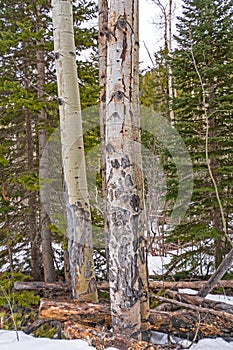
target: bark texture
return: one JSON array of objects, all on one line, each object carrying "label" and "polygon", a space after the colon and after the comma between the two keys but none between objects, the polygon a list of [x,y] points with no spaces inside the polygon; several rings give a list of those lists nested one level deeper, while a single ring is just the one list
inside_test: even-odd
[{"label": "bark texture", "polygon": [[76,53],[74,41],[72,0],[52,0],[52,11],[54,31],[54,45],[58,90],[62,152],[64,179],[64,186],[66,207],[68,244],[70,267],[71,283],[74,298],[97,301],[97,291],[94,270],[91,220],[89,200],[87,186],[82,127],[81,112],[76,61]]},{"label": "bark texture", "polygon": [[76,301],[65,301],[60,300],[59,302],[52,300],[45,299],[40,301],[40,308],[39,312],[40,318],[53,320],[57,320],[62,321],[71,320],[79,322],[83,324],[96,325],[101,324],[107,327],[111,326],[110,305],[104,305],[91,303],[87,303],[82,301],[74,300]]},{"label": "bark texture", "polygon": [[[44,282],[54,282],[56,279],[56,274],[54,264],[54,258],[52,246],[52,236],[51,232],[48,227],[50,220],[48,215],[48,211],[47,204],[43,195],[43,189],[44,188],[40,187],[40,215],[41,237],[41,243],[43,264],[44,276]],[[37,43],[38,46],[36,54],[37,56],[37,88],[38,86],[37,94],[40,101],[43,101],[45,92],[44,90],[45,82],[45,61],[44,52],[41,48],[44,46],[44,42],[42,38],[40,38]],[[49,169],[48,158],[44,153],[47,140],[47,135],[46,128],[39,128],[39,156],[41,160],[41,158],[43,153],[43,161],[40,165],[39,173],[40,179],[45,179],[49,177],[48,175]],[[39,114],[38,118],[40,124],[44,124],[47,119],[47,114],[45,109],[42,109]],[[41,15],[41,5],[37,4],[36,7],[37,12],[37,16]],[[38,21],[37,26],[37,32],[43,29]]]},{"label": "bark texture", "polygon": [[[193,337],[202,338],[208,336],[213,337],[217,336],[226,337],[233,337],[232,325],[233,315],[231,312],[232,307],[228,304],[210,301],[192,296],[176,294],[171,296],[184,301],[160,297],[156,297],[159,301],[166,302],[155,309],[150,311],[150,326],[152,330],[159,331],[192,339]],[[69,326],[68,337],[86,339],[88,332],[85,335],[85,330],[89,330],[89,327],[94,327],[90,332],[90,340],[94,334],[96,336],[95,340],[99,342],[101,337],[102,342],[105,336],[113,340],[114,335],[118,336],[117,334],[105,333],[111,326],[111,313],[109,304],[97,304],[74,301],[61,301],[57,302],[53,300],[42,300],[40,307],[40,318],[45,319],[50,321],[54,320],[64,322]],[[118,338],[122,341],[128,339],[130,342],[130,337],[123,335]],[[201,302],[201,306],[197,303]]]},{"label": "bark texture", "polygon": [[145,249],[141,245],[144,229],[143,225],[144,207],[141,172],[137,169],[140,165],[140,150],[136,145],[139,141],[139,132],[134,130],[138,128],[138,106],[135,107],[138,91],[137,79],[135,77],[138,71],[138,40],[136,28],[138,12],[138,2],[130,0],[121,1],[111,0],[109,4],[107,62],[106,112],[106,134],[105,145],[106,157],[107,221],[109,232],[109,274],[112,315],[112,322],[115,332],[120,333],[140,339],[141,335],[141,308],[145,308],[141,304],[142,295],[147,303],[147,295],[144,291],[144,277],[140,276],[140,264],[145,264]]},{"label": "bark texture", "polygon": [[[102,193],[104,201],[106,201],[106,175],[105,160],[106,156],[105,149],[105,139],[106,117],[106,93],[107,71],[107,46],[108,24],[108,0],[98,0],[99,22],[98,44],[99,58],[99,84],[100,88],[99,101],[100,127],[100,133],[102,153]],[[107,275],[108,277],[109,265],[109,239],[108,226],[106,218],[106,212],[107,211],[103,210],[104,214],[104,229],[105,243],[106,255]]]}]

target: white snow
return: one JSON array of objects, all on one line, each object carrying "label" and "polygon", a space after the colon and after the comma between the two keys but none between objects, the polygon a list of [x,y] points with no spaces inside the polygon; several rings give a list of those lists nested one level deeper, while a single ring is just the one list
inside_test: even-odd
[{"label": "white snow", "polygon": [[197,344],[193,345],[190,349],[195,350],[228,350],[233,349],[233,342],[231,342],[229,343],[220,338],[215,338],[217,339],[204,339],[200,340]]},{"label": "white snow", "polygon": [[149,275],[161,275],[165,273],[166,271],[165,265],[169,263],[170,263],[171,259],[170,255],[165,257],[161,256],[154,256],[148,255],[148,267]]},{"label": "white snow", "polygon": [[[218,302],[223,302],[228,304],[233,305],[233,297],[225,295],[212,294],[208,294],[206,297],[206,299]],[[187,289],[179,289],[179,292],[182,293],[186,294],[193,295],[197,294],[197,291],[195,290],[190,289],[186,288]]]},{"label": "white snow", "polygon": [[[45,350],[43,349],[50,350],[94,350],[95,348],[87,344],[87,342],[80,340],[62,340],[42,338],[34,338],[33,336],[27,335],[20,331],[18,332],[19,336],[19,341],[17,341],[16,332],[12,331],[0,330],[0,349],[3,350]],[[197,344],[192,345],[190,349],[193,350],[228,350],[233,349],[233,342],[229,343],[220,338],[212,339],[201,339]],[[160,344],[166,344],[167,340],[167,336],[164,334],[156,332],[156,340],[160,339]],[[106,350],[119,350],[114,348],[110,347]],[[189,345],[186,340],[185,346]]]}]

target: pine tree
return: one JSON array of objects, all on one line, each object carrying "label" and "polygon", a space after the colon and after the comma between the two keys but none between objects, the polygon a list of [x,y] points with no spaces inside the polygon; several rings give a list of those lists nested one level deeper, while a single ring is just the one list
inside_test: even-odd
[{"label": "pine tree", "polygon": [[[184,222],[174,231],[172,237],[181,243],[192,242],[195,247],[195,254],[187,251],[185,256],[193,261],[193,268],[202,266],[203,260],[214,254],[216,266],[220,263],[223,257],[229,251],[229,243],[226,236],[232,233],[232,149],[233,144],[232,139],[232,95],[233,72],[232,57],[232,21],[233,1],[227,1],[221,2],[215,1],[184,0],[183,13],[177,25],[178,33],[177,39],[178,47],[174,54],[173,64],[177,95],[174,107],[178,122],[177,127],[188,148],[193,160],[195,184],[192,200]],[[223,208],[224,218],[221,213],[213,180],[214,179]]]}]

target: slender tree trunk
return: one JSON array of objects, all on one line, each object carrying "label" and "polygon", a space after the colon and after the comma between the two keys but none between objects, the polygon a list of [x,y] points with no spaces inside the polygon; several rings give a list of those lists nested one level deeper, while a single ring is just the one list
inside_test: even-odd
[{"label": "slender tree trunk", "polygon": [[[99,97],[100,99],[99,103],[100,123],[100,132],[102,151],[102,190],[104,202],[106,199],[106,183],[105,154],[105,138],[106,116],[106,89],[107,67],[107,45],[108,23],[108,0],[99,0],[98,4],[99,18],[99,33],[98,38],[99,60],[99,77],[100,93]],[[104,221],[104,230],[105,242],[106,256],[107,276],[109,271],[109,241],[108,226],[107,221],[105,216]],[[104,209],[104,216],[106,213]]]},{"label": "slender tree trunk", "polygon": [[[35,191],[30,191],[28,195],[28,211],[29,237],[30,241],[31,261],[31,273],[34,280],[41,280],[40,261],[39,238],[38,232],[37,211],[37,206],[36,197],[37,195]],[[32,137],[31,114],[26,108],[24,112],[25,116],[26,131],[27,145],[27,154],[28,170],[32,172],[34,165],[33,144]]]},{"label": "slender tree trunk", "polygon": [[87,186],[83,139],[81,113],[76,61],[76,53],[74,41],[73,16],[72,0],[52,0],[52,11],[54,31],[54,48],[55,54],[58,89],[62,154],[64,178],[64,186],[66,206],[68,246],[72,289],[74,298],[97,301],[97,291],[94,270],[91,220],[89,200]]},{"label": "slender tree trunk", "polygon": [[173,107],[173,100],[174,96],[173,87],[173,77],[172,66],[170,60],[171,60],[172,46],[172,12],[173,0],[169,0],[169,10],[167,19],[168,23],[168,40],[167,44],[168,50],[168,57],[169,57],[167,61],[168,79],[168,85],[169,105],[169,117],[171,125],[174,126],[175,124],[175,117]]},{"label": "slender tree trunk", "polygon": [[[219,184],[219,180],[220,174],[217,174],[218,162],[216,158],[215,154],[217,151],[217,142],[212,139],[216,137],[216,124],[215,117],[214,117],[209,120],[209,152],[213,155],[210,157],[210,161],[209,165],[211,169],[213,177],[218,188]],[[224,241],[225,237],[219,237],[215,239],[215,248],[214,246],[215,252],[214,251],[215,258],[215,267],[217,268],[220,264],[222,262],[224,255]],[[219,206],[216,203],[217,207],[213,210],[213,226],[217,231],[218,232],[222,232],[224,233],[222,220],[221,219],[221,214]],[[214,93],[210,94],[211,99],[212,99],[216,98],[215,97]],[[212,110],[208,113],[211,114]]]},{"label": "slender tree trunk", "polygon": [[[42,257],[43,261],[44,279],[45,282],[53,282],[56,280],[56,276],[54,264],[54,258],[52,246],[52,236],[51,232],[48,227],[50,220],[48,215],[47,204],[44,199],[43,192],[43,188],[40,188],[40,213],[41,235]],[[44,53],[43,49],[37,48],[37,76],[38,98],[43,101],[44,96],[45,76],[45,60]],[[40,178],[45,179],[49,177],[48,174],[49,168],[48,161],[48,157],[44,154],[47,138],[46,129],[40,125],[39,131],[39,157],[41,158],[43,153],[43,164],[41,164],[39,171]],[[40,124],[45,123],[47,119],[47,115],[45,109],[42,109],[38,117]],[[41,12],[41,5],[36,5],[38,16]],[[38,42],[38,46],[43,47],[44,43],[42,38]],[[38,33],[41,29],[39,22],[37,26]]]},{"label": "slender tree trunk", "polygon": [[144,191],[143,180],[141,148],[141,134],[140,111],[139,104],[140,106],[139,95],[139,14],[139,2],[134,0],[133,5],[134,7],[133,12],[134,16],[133,19],[134,45],[132,55],[133,62],[132,66],[133,72],[132,103],[133,112],[132,117],[133,121],[132,128],[132,139],[134,147],[134,151],[132,155],[132,159],[135,166],[134,173],[135,171],[135,182],[138,193],[140,199],[141,207],[143,210],[139,216],[138,225],[139,244],[138,251],[138,258],[139,274],[142,288],[140,301],[141,303],[141,323],[142,339],[148,341],[151,336],[150,332],[149,313],[150,315],[149,300],[148,273],[147,264],[147,245],[145,239],[147,234],[146,229],[146,209]]},{"label": "slender tree trunk", "polygon": [[[142,293],[144,293],[144,281],[140,275],[140,263],[145,264],[145,249],[141,246],[141,242],[144,238],[141,232],[144,228],[143,224],[144,212],[143,189],[141,173],[137,168],[141,166],[140,155],[135,152],[140,152],[138,135],[138,106],[134,106],[137,100],[138,86],[135,78],[138,71],[138,39],[136,34],[138,1],[127,0],[123,1],[111,0],[109,10],[108,30],[107,75],[106,102],[106,161],[107,219],[109,230],[109,272],[112,319],[114,331],[141,339],[141,308],[144,309],[144,303],[141,303]],[[136,160],[140,164],[135,164]]]}]

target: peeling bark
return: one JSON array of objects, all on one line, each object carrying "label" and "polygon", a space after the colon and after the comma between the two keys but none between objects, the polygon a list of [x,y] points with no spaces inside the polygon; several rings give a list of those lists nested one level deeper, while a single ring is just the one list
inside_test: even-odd
[{"label": "peeling bark", "polygon": [[[100,133],[102,152],[102,194],[105,201],[106,199],[106,180],[105,157],[105,139],[106,117],[106,90],[107,68],[107,44],[108,22],[108,0],[98,0],[99,22],[98,44],[99,58],[99,84],[100,88],[99,101],[100,127]],[[109,238],[107,220],[105,216],[104,220],[104,230],[105,242],[106,256],[107,274],[108,276],[109,264]],[[105,210],[103,215],[106,216]]]},{"label": "peeling bark", "polygon": [[145,293],[145,275],[141,275],[140,264],[145,264],[145,249],[141,244],[144,238],[144,201],[143,201],[140,153],[139,142],[138,103],[138,88],[136,76],[138,72],[138,57],[137,16],[138,2],[130,0],[121,1],[111,0],[109,5],[107,63],[106,112],[106,132],[105,145],[106,159],[107,221],[109,232],[109,277],[113,327],[115,332],[141,339],[141,301],[143,297],[147,301],[147,293]]},{"label": "peeling bark", "polygon": [[76,53],[74,41],[72,0],[52,0],[52,11],[54,31],[54,45],[58,90],[62,152],[64,179],[64,185],[67,220],[67,231],[71,281],[73,296],[74,298],[97,301],[97,291],[94,272],[91,219],[87,185],[82,126],[80,101],[76,61]]}]

